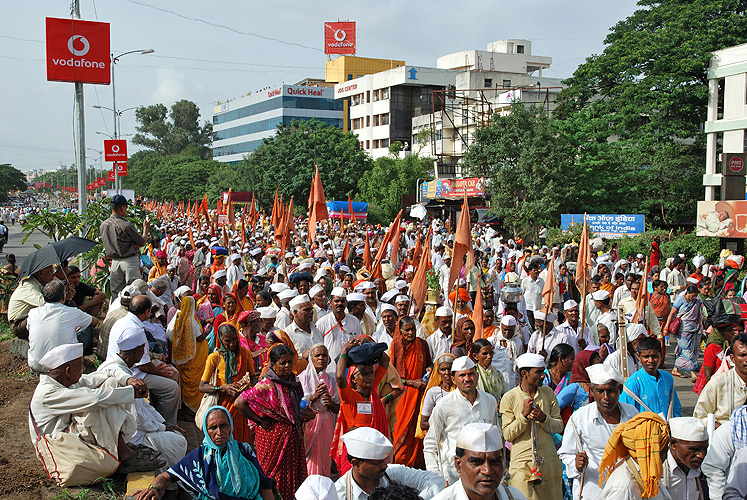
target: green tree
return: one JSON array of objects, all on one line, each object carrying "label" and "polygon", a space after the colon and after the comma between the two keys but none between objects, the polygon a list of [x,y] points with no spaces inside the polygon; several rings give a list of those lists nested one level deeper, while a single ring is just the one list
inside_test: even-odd
[{"label": "green tree", "polygon": [[[138,196],[146,196],[161,200],[193,200],[201,197],[207,192],[212,192],[209,179],[213,178],[214,172],[221,172],[230,167],[225,164],[211,160],[204,160],[197,156],[190,156],[174,155],[162,157],[151,151],[140,151],[131,156],[128,162],[128,175],[123,182],[123,186],[133,188]],[[235,191],[237,186],[231,186]]]},{"label": "green tree", "polygon": [[574,209],[573,191],[578,177],[573,162],[575,151],[572,143],[558,129],[555,122],[548,118],[543,110],[537,107],[527,107],[517,100],[511,107],[510,113],[506,116],[496,115],[489,126],[477,129],[474,143],[464,157],[464,166],[469,174],[491,178],[491,206],[494,212],[503,219],[505,225],[517,235],[521,231],[536,231],[540,224],[559,220],[561,212]]},{"label": "green tree", "polygon": [[395,217],[401,206],[402,195],[416,192],[418,179],[432,179],[433,163],[432,159],[420,157],[416,154],[411,154],[401,159],[397,153],[398,149],[393,143],[394,148],[389,156],[377,158],[374,162],[372,169],[364,173],[358,181],[358,193],[361,199],[382,209],[386,218],[390,220]]},{"label": "green tree", "polygon": [[709,95],[707,73],[712,51],[747,42],[747,3],[735,0],[666,1],[640,0],[638,4],[641,8],[614,26],[605,40],[606,47],[601,54],[589,57],[565,83],[569,86],[564,92],[564,105],[556,110],[556,115],[566,122],[560,126],[579,148],[576,164],[583,179],[579,195],[584,201],[599,206],[602,211],[635,211],[647,215],[652,222],[668,225],[693,220],[696,208],[692,200],[702,198],[701,176],[704,153],[704,135],[701,129],[706,119],[706,104]]},{"label": "green tree", "polygon": [[201,126],[199,122],[200,114],[199,107],[193,102],[186,100],[180,100],[173,105],[169,111],[163,104],[157,104],[145,107],[141,107],[136,110],[137,129],[138,133],[133,137],[132,142],[143,146],[162,156],[183,154],[187,156],[198,156],[204,159],[210,159],[212,155],[211,148],[213,135],[212,123],[205,121]]},{"label": "green tree", "polygon": [[7,199],[9,191],[19,190],[24,191],[27,189],[26,180],[27,182],[26,175],[22,172],[8,163],[0,164],[0,187],[0,201],[3,201]]},{"label": "green tree", "polygon": [[361,149],[357,136],[333,126],[326,126],[316,119],[305,121],[292,121],[290,125],[278,127],[274,137],[266,139],[262,145],[246,157],[238,166],[238,174],[246,181],[245,188],[256,193],[259,205],[271,209],[276,187],[282,193],[285,201],[294,196],[296,206],[305,206],[314,172],[314,161],[316,148],[316,160],[327,200],[347,199],[347,195],[355,190],[359,178],[372,167],[373,162],[368,154]]}]

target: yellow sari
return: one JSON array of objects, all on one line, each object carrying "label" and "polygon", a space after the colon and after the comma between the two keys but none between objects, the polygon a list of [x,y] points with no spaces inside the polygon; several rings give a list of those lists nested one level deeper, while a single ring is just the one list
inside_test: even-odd
[{"label": "yellow sari", "polygon": [[196,338],[202,334],[202,329],[195,315],[195,302],[193,297],[187,296],[182,299],[181,307],[176,316],[173,330],[172,347],[172,360],[179,373],[182,396],[182,400],[191,410],[196,411],[202,399],[202,394],[199,390],[199,385],[209,353],[208,345],[206,341],[197,342]]}]

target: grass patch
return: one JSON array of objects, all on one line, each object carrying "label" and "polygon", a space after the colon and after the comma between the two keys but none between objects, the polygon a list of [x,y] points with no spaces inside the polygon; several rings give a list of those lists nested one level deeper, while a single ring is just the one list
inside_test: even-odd
[{"label": "grass patch", "polygon": [[0,318],[0,341],[9,340],[15,336],[11,333],[10,327],[8,323],[5,318]]}]

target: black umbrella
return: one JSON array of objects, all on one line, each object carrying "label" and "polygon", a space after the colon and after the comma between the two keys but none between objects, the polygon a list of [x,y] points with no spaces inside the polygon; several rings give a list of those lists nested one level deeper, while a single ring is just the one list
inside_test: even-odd
[{"label": "black umbrella", "polygon": [[49,266],[60,264],[62,260],[66,260],[76,255],[89,251],[95,247],[97,243],[88,239],[77,237],[70,237],[63,240],[51,243],[32,253],[25,258],[19,274],[19,279],[24,279]]}]

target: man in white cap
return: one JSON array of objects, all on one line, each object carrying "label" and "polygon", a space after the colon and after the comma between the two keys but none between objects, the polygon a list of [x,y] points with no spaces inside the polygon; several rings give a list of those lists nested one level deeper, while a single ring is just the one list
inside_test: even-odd
[{"label": "man in white cap", "polygon": [[406,316],[411,318],[414,322],[416,326],[416,333],[419,338],[425,338],[423,331],[423,326],[417,318],[411,315],[411,300],[409,296],[404,294],[397,295],[395,299],[395,306],[398,312],[398,319]]},{"label": "man in white cap", "polygon": [[443,396],[433,410],[429,420],[429,429],[424,441],[424,453],[427,470],[438,472],[444,477],[449,485],[455,483],[459,478],[454,461],[456,442],[460,431],[465,424],[476,422],[498,424],[497,402],[493,396],[477,389],[477,373],[474,361],[466,356],[455,359],[452,365],[452,378],[457,389]]},{"label": "man in white cap", "polygon": [[381,302],[378,300],[376,287],[372,281],[365,281],[359,285],[362,293],[366,296],[366,310],[376,323],[381,319]]},{"label": "man in white cap", "polygon": [[442,354],[450,352],[452,341],[453,312],[448,306],[442,306],[436,309],[435,315],[437,328],[431,335],[426,338],[430,351],[431,359],[436,359]]},{"label": "man in white cap", "polygon": [[623,299],[630,297],[631,293],[631,287],[637,276],[633,273],[628,273],[625,277],[624,285],[616,288],[613,295],[611,305],[612,310],[616,311],[619,304]]},{"label": "man in white cap", "polygon": [[[640,340],[646,336],[646,330],[643,325],[635,323],[630,323],[626,326],[627,348],[627,374],[629,377],[641,367],[637,360],[637,347]],[[605,358],[604,363],[612,367],[620,373],[624,373],[622,366],[622,349],[619,348]],[[609,333],[612,337],[612,332]],[[624,399],[623,401],[629,402]]]},{"label": "man in white cap", "polygon": [[317,328],[313,321],[314,310],[308,295],[304,294],[296,297],[291,300],[289,304],[292,320],[291,322],[284,330],[292,340],[295,348],[299,356],[303,356],[306,351],[315,344],[324,342],[321,332]]},{"label": "man in white cap", "polygon": [[568,337],[564,332],[553,327],[554,323],[557,318],[553,312],[548,313],[538,310],[534,312],[534,323],[535,329],[530,338],[527,350],[528,352],[542,355],[547,361],[554,346],[561,343],[570,344]]},{"label": "man in white cap", "polygon": [[580,351],[585,349],[589,345],[593,344],[590,336],[589,327],[580,325],[579,305],[575,300],[571,299],[563,302],[563,313],[565,317],[565,321],[553,329],[566,335],[567,343],[573,347],[576,354]]},{"label": "man in white cap", "polygon": [[[136,431],[136,420],[130,409],[136,397],[142,394],[141,389],[136,395],[136,388],[141,386],[142,382],[133,378],[128,379],[125,386],[121,386],[107,374],[98,372],[83,375],[83,345],[79,343],[58,346],[51,350],[40,360],[40,364],[48,370],[48,374],[42,374],[30,402],[29,426],[33,442],[37,436],[36,428],[41,435],[54,438],[65,431],[89,443],[101,446],[123,463],[119,467],[124,471],[150,471],[162,466],[164,462],[148,455],[138,460],[135,452],[126,443],[125,439]],[[92,460],[89,466],[94,470],[101,465]],[[102,476],[106,477],[114,471],[102,471]],[[86,456],[76,456],[77,461],[86,460]],[[66,457],[56,455],[54,460],[62,460]]]},{"label": "man in white cap", "polygon": [[619,401],[623,382],[622,374],[606,364],[595,364],[586,368],[589,377],[594,402],[584,406],[574,412],[571,416],[565,430],[562,443],[558,452],[561,460],[565,465],[566,474],[569,479],[573,479],[573,498],[579,500],[598,500],[601,494],[599,483],[599,468],[607,441],[618,424],[627,421],[639,412],[634,406]]},{"label": "man in white cap", "polygon": [[278,296],[281,292],[291,289],[288,285],[284,283],[274,283],[269,286],[269,292],[272,298],[272,302],[270,306],[278,312],[281,308]]},{"label": "man in white cap", "polygon": [[274,325],[277,316],[277,312],[274,308],[270,307],[260,307],[256,309],[260,314],[260,333],[265,336],[273,331],[277,329]]},{"label": "man in white cap", "polygon": [[358,292],[354,292],[347,295],[347,304],[348,312],[360,322],[364,335],[372,336],[375,332],[375,319],[367,312],[366,297],[364,294]]},{"label": "man in white cap", "polygon": [[319,284],[315,284],[309,291],[309,296],[312,302],[314,310],[314,322],[316,323],[320,319],[331,312],[329,308],[328,299],[324,289]]},{"label": "man in white cap", "polygon": [[380,326],[374,334],[373,338],[375,342],[383,342],[390,346],[395,332],[398,320],[397,308],[389,304],[380,304],[380,313],[381,317]]},{"label": "man in white cap", "polygon": [[352,340],[357,336],[363,333],[359,320],[351,315],[346,313],[347,301],[347,294],[343,288],[339,287],[335,287],[331,293],[331,305],[332,313],[326,315],[318,321],[317,327],[322,334],[324,343],[327,347],[331,360],[328,370],[330,373],[334,373],[336,366],[336,359],[341,352],[343,344]]},{"label": "man in white cap", "polygon": [[[101,325],[99,335],[99,342],[95,350],[95,354],[100,361],[104,361],[107,357],[110,331],[116,322],[128,314],[131,298],[142,294],[137,286],[131,284],[126,286],[118,295],[117,299],[110,305],[107,315]],[[114,305],[115,301],[117,305]]]},{"label": "man in white cap", "polygon": [[294,495],[296,500],[339,500],[335,484],[329,477],[318,475],[309,475],[304,481]]},{"label": "man in white cap", "polygon": [[[702,487],[700,481],[700,468],[708,451],[708,435],[704,423],[693,417],[677,417],[669,420],[670,433],[669,452],[663,466],[664,470],[664,484],[673,499],[682,500],[699,500],[703,498]],[[726,492],[725,498],[730,498],[729,494]],[[737,498],[744,498],[743,494]]]},{"label": "man in white cap", "polygon": [[540,271],[540,265],[536,262],[531,262],[527,269],[527,275],[521,282],[521,289],[523,293],[527,311],[528,318],[531,324],[535,322],[534,312],[541,310],[543,306],[542,301],[542,291],[544,287],[544,281],[539,277]]},{"label": "man in white cap", "polygon": [[611,309],[610,304],[611,300],[609,292],[605,290],[597,290],[591,294],[595,307],[598,312],[594,325],[601,323],[615,325],[614,331],[610,331],[610,345],[616,346],[618,334],[617,329],[617,313]]},{"label": "man in white cap", "polygon": [[226,284],[230,291],[232,289],[235,282],[244,277],[244,271],[242,263],[241,255],[237,253],[233,253],[230,258],[230,264],[226,270],[227,276],[227,282]]},{"label": "man in white cap", "polygon": [[[638,295],[643,285],[642,280],[640,276],[636,276],[630,288],[630,295],[619,302],[619,306],[623,306],[623,313],[628,321],[632,321],[637,311],[637,303]],[[647,299],[646,306],[643,311],[643,316],[638,318],[638,322],[644,325],[652,337],[661,338],[661,326],[652,305]]]},{"label": "man in white cap", "polygon": [[123,330],[116,342],[119,350],[118,357],[106,361],[100,365],[96,372],[104,373],[115,379],[120,386],[126,386],[129,379],[134,378],[139,384],[135,385],[137,398],[134,403],[134,407],[137,417],[137,430],[133,435],[125,437],[129,446],[135,449],[143,447],[160,452],[161,458],[165,460],[164,468],[157,471],[159,473],[174,465],[185,456],[187,449],[187,441],[183,434],[184,430],[177,425],[168,424],[149,402],[142,398],[147,396],[148,388],[145,382],[135,377],[131,369],[142,357],[148,346],[147,339],[144,332],[133,329]]},{"label": "man in white cap", "polygon": [[459,480],[449,486],[435,497],[434,500],[526,500],[525,496],[517,489],[502,483],[505,470],[505,462],[504,442],[500,429],[496,426],[485,423],[469,423],[461,429],[457,438],[454,461],[456,469],[459,475]]},{"label": "man in white cap", "polygon": [[416,489],[423,500],[430,500],[444,488],[444,479],[437,472],[425,471],[416,469],[397,464],[387,465],[388,459],[392,452],[393,447],[390,441],[378,430],[368,427],[360,427],[347,433],[342,436],[352,468],[339,478],[335,484],[339,498],[354,500],[367,500],[372,490],[379,486],[384,486],[396,482]]},{"label": "man in white cap", "polygon": [[504,315],[501,321],[500,327],[496,330],[494,335],[488,339],[494,347],[492,365],[501,373],[506,384],[506,390],[513,388],[516,384],[516,360],[523,352],[523,347],[521,337],[515,333],[518,331],[516,319],[511,315]]},{"label": "man in white cap", "polygon": [[291,315],[289,305],[291,300],[295,298],[299,295],[298,291],[294,289],[286,289],[277,294],[277,299],[279,303],[279,310],[276,317],[275,326],[281,330],[285,330],[291,322]]},{"label": "man in white cap", "polygon": [[[517,357],[517,366],[519,373],[519,384],[502,396],[500,407],[503,434],[506,441],[511,442],[510,485],[516,487],[530,500],[558,499],[562,497],[562,466],[557,453],[552,434],[563,432],[563,424],[558,403],[553,390],[541,384],[544,377],[545,361],[541,354],[527,353]],[[537,478],[532,470],[540,469],[542,483],[538,484]],[[544,459],[540,465],[534,461],[535,453]]]},{"label": "man in white cap", "polygon": [[453,282],[450,287],[449,284],[450,270],[452,259],[451,255],[448,253],[443,253],[443,260],[444,264],[438,269],[439,282],[444,298],[447,298],[449,292],[453,287]]},{"label": "man in white cap", "polygon": [[[682,408],[673,381],[672,375],[664,371],[658,369],[662,359],[661,345],[658,339],[641,334],[636,345],[637,356],[642,367],[634,373],[625,381],[624,392],[620,400],[633,405],[640,411],[650,411],[658,414],[666,420],[682,416]],[[639,331],[645,328],[640,324],[629,324],[628,331],[632,327]]]}]

